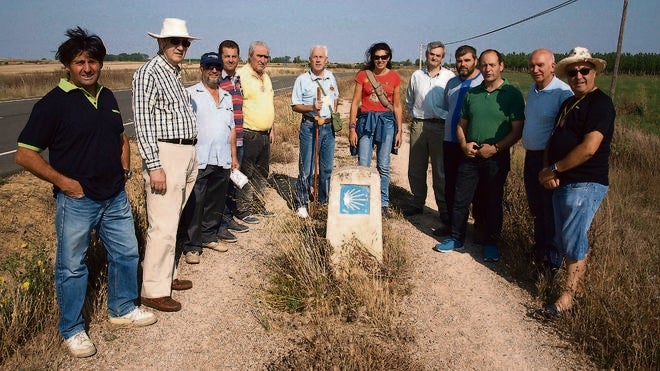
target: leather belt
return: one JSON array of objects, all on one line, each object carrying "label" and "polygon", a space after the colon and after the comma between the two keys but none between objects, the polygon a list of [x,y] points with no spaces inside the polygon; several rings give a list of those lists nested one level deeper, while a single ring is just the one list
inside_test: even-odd
[{"label": "leather belt", "polygon": [[158,139],[158,141],[167,143],[183,145],[194,145],[197,143],[197,139],[187,139],[179,138],[177,139]]},{"label": "leather belt", "polygon": [[[315,117],[305,116],[303,116],[303,119],[309,121],[317,123],[315,122],[317,122]],[[322,124],[327,124],[332,122],[332,118],[325,118]]]},{"label": "leather belt", "polygon": [[263,135],[269,135],[270,133],[271,132],[267,130],[263,131],[260,131],[248,129],[244,127],[243,126],[243,131],[246,132],[258,134]]},{"label": "leather belt", "polygon": [[434,123],[444,124],[445,122],[445,120],[440,118],[432,118],[428,119],[418,119],[425,122]]}]

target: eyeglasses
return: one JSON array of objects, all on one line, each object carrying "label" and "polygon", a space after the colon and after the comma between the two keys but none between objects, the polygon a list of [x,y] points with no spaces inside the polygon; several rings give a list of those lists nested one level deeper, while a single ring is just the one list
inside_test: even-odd
[{"label": "eyeglasses", "polygon": [[209,71],[215,69],[218,71],[221,71],[222,69],[223,68],[219,65],[215,64],[210,64],[208,65],[204,65],[203,68],[204,70],[208,70]]},{"label": "eyeglasses", "polygon": [[570,70],[566,71],[566,74],[570,77],[576,77],[578,72],[583,76],[584,76],[588,75],[591,71],[592,69],[587,67],[583,67],[585,68]]},{"label": "eyeglasses", "polygon": [[169,41],[172,45],[177,46],[181,45],[185,48],[189,47],[191,44],[191,43],[188,39],[174,38],[169,38]]},{"label": "eyeglasses", "polygon": [[376,60],[387,60],[389,59],[389,55],[374,55],[373,59]]}]

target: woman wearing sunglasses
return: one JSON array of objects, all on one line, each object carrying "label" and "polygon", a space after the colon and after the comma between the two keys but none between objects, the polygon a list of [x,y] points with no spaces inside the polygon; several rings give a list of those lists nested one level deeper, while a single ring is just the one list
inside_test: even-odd
[{"label": "woman wearing sunglasses", "polygon": [[377,169],[380,176],[382,217],[390,217],[389,204],[390,160],[390,152],[396,153],[401,144],[402,122],[402,108],[400,96],[400,89],[401,79],[397,72],[391,70],[392,51],[388,44],[380,42],[371,46],[365,53],[365,67],[357,73],[355,79],[356,83],[350,112],[349,131],[349,140],[352,154],[358,156],[358,165],[370,167],[374,144],[376,148]]},{"label": "woman wearing sunglasses", "polygon": [[565,285],[558,299],[539,311],[546,318],[555,317],[573,308],[575,298],[582,293],[582,283],[585,275],[587,255],[589,251],[587,232],[596,213],[608,189],[608,163],[611,142],[614,130],[615,111],[611,98],[598,88],[595,83],[596,76],[605,69],[606,63],[603,59],[593,58],[587,48],[577,47],[570,52],[568,57],[559,62],[556,67],[556,72],[559,77],[566,77],[574,95],[563,102],[556,119],[554,129],[545,151],[545,166],[539,174],[539,180],[544,187],[553,190],[553,202],[555,225],[555,235],[554,242],[559,251],[564,252],[567,273]]}]

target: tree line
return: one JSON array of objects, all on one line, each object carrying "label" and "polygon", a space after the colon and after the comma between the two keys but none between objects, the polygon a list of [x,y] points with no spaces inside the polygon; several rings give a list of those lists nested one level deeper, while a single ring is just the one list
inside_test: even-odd
[{"label": "tree line", "polygon": [[[627,53],[622,53],[619,66],[619,72],[624,74],[647,75],[656,75],[660,73],[660,54],[654,53],[639,53],[635,54]],[[525,53],[510,53],[504,55],[505,67],[511,70],[518,70],[522,71],[527,70],[529,54]],[[615,64],[616,52],[608,53],[592,53],[592,57],[602,59],[607,62],[606,73],[612,73]],[[566,57],[568,53],[554,53],[557,62]]]},{"label": "tree line", "polygon": [[[660,74],[660,54],[654,53],[622,53],[619,68],[619,73],[642,75],[655,75]],[[506,68],[512,70],[523,71],[527,70],[529,54],[520,52],[514,52],[512,53],[504,54],[504,59]],[[110,53],[106,56],[105,61],[145,61],[149,60],[150,56],[143,53],[122,53],[115,55]],[[593,57],[604,59],[607,63],[606,73],[612,73],[616,56],[616,52],[608,53],[593,53]],[[276,63],[295,63],[293,64],[307,63],[307,60],[300,57],[282,56],[284,57],[272,57],[271,62]],[[419,58],[413,62],[409,59],[397,62],[393,61],[393,64],[401,66],[419,65]],[[559,61],[567,56],[567,53],[555,53],[555,60]],[[341,66],[353,66],[356,64],[348,64],[342,63]]]},{"label": "tree line", "polygon": [[149,60],[150,56],[146,54],[142,53],[135,53],[129,54],[125,53],[121,53],[117,55],[111,54],[107,54],[104,60],[108,62],[113,61],[137,61],[137,62]]}]

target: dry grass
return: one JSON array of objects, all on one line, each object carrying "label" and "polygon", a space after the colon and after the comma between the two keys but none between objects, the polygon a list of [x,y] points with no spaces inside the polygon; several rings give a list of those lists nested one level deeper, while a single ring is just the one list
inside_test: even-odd
[{"label": "dry grass", "polygon": [[[595,219],[590,232],[591,251],[586,280],[586,292],[573,315],[554,324],[563,334],[572,338],[577,348],[586,351],[600,367],[623,369],[657,369],[660,326],[658,314],[660,251],[657,247],[660,197],[657,159],[660,155],[660,138],[629,127],[627,122],[648,120],[646,113],[652,103],[641,98],[634,103],[621,98],[616,108],[619,114],[612,149],[609,192]],[[375,263],[355,244],[349,280],[337,278],[327,263],[330,248],[324,240],[323,212],[314,223],[304,224],[294,217],[280,220],[277,248],[279,252],[272,262],[273,279],[268,299],[276,309],[309,315],[311,331],[295,350],[268,365],[268,369],[422,369],[410,361],[409,334],[398,323],[396,307],[409,289],[406,283],[407,247],[391,229],[391,220],[384,223],[385,256],[383,265]],[[17,174],[0,185],[0,238],[3,242],[0,261],[11,261],[10,252],[20,252],[13,267],[3,266],[0,284],[0,368],[41,368],[45,364],[58,368],[52,349],[59,344],[52,283],[42,282],[43,291],[36,291],[34,282],[51,277],[55,241],[52,225],[54,209],[50,186],[28,174]],[[538,293],[539,302],[552,299],[557,290],[550,282],[537,282],[534,289],[533,271],[529,264],[532,226],[522,181],[522,149],[516,146],[506,190],[503,251],[508,271],[520,285]],[[289,163],[297,160],[297,116],[287,110],[289,97],[277,97],[277,142],[283,144],[274,146],[273,161]],[[91,249],[92,281],[84,311],[92,320],[105,311],[105,265],[101,246],[96,242]],[[136,175],[128,184],[127,188],[134,214],[139,244],[143,246],[146,217],[142,179]],[[338,165],[350,158],[344,141],[338,141],[335,154]],[[352,80],[339,82],[342,99],[352,97]],[[141,165],[133,145],[132,170],[139,173]],[[40,261],[45,271],[29,271]],[[31,283],[26,290],[22,287],[27,276]],[[268,319],[261,324],[269,328]],[[43,84],[51,89],[54,83]]]},{"label": "dry grass", "polygon": [[[57,328],[58,314],[53,281],[53,263],[55,256],[56,241],[53,224],[55,209],[51,186],[26,172],[13,175],[7,183],[0,187],[0,204],[2,210],[15,210],[15,212],[0,212],[0,234],[4,248],[0,250],[0,346],[0,368],[11,369],[40,368],[47,364],[56,368],[62,355],[52,350],[60,346],[60,338]],[[86,259],[89,272],[89,283],[83,313],[88,322],[103,321],[107,312],[106,298],[107,265],[104,248],[97,237],[93,236]],[[133,212],[140,251],[143,254],[144,234],[147,228],[143,181],[140,176],[134,176],[126,186]],[[139,175],[142,167],[139,156],[134,155],[131,159],[131,169]],[[132,147],[133,154],[138,154],[133,142]],[[29,281],[28,289],[23,285]]]},{"label": "dry grass", "polygon": [[[60,79],[66,77],[66,72],[60,63],[42,63],[28,63],[0,65],[0,99],[14,99],[43,96],[55,86],[57,85]],[[134,71],[145,62],[106,62],[103,67],[100,82],[104,85],[113,90],[130,88]],[[199,65],[195,63],[183,63],[182,80],[186,83],[193,83],[199,81]],[[293,67],[269,66],[268,72],[273,76],[303,73],[304,67]]]},{"label": "dry grass", "polygon": [[268,368],[273,370],[288,369],[419,369],[421,365],[414,365],[407,345],[411,338],[407,331],[399,322],[399,304],[401,297],[410,290],[406,276],[408,245],[391,227],[392,219],[384,222],[383,239],[384,260],[381,265],[355,239],[342,246],[352,252],[346,266],[340,271],[334,270],[330,263],[332,248],[323,237],[325,230],[325,214],[321,213],[318,219],[303,221],[293,215],[278,219],[273,236],[276,253],[268,266],[273,273],[267,299],[274,308],[293,313],[302,313],[309,319],[308,330],[312,335],[300,341],[297,348],[282,358],[271,363]]},{"label": "dry grass", "polygon": [[[660,251],[657,247],[660,197],[659,187],[660,177],[655,164],[660,153],[660,138],[623,127],[626,117],[621,115],[617,120],[610,167],[610,185],[608,193],[595,218],[589,232],[590,250],[585,287],[585,295],[579,299],[575,311],[566,320],[556,323],[557,328],[573,339],[578,348],[588,353],[600,367],[620,369],[655,369],[658,364],[658,340],[660,336],[660,323],[658,315],[660,288],[657,281],[660,270]],[[507,268],[526,288],[533,281],[533,268],[530,264],[533,225],[527,207],[522,176],[523,149],[518,146],[514,152],[512,169],[507,182],[505,206],[505,224],[503,232],[504,253],[508,264]],[[565,279],[563,270],[554,282],[536,281],[536,292],[541,302],[554,300],[559,292],[559,283]],[[646,151],[639,151],[639,143],[645,143]]]},{"label": "dry grass", "polygon": [[[273,228],[273,248],[276,252],[269,264],[272,276],[266,300],[273,308],[292,313],[302,313],[308,319],[309,335],[298,343],[295,349],[266,367],[271,370],[296,369],[396,369],[409,370],[423,368],[411,361],[411,353],[406,345],[411,339],[399,322],[399,300],[410,290],[406,276],[408,245],[392,228],[393,220],[385,220],[383,229],[384,261],[380,264],[355,240],[349,242],[343,247],[351,251],[348,265],[338,272],[329,264],[332,248],[324,237],[327,208],[322,208],[313,220],[302,221],[293,214],[279,217]],[[299,114],[295,114],[290,110],[289,97],[276,97],[277,142],[297,147],[298,141]],[[297,161],[298,153],[290,147],[279,145],[274,148],[272,161],[284,161],[293,156],[293,161]],[[338,167],[354,161],[342,147],[344,140],[340,139],[335,154],[335,159]],[[351,79],[338,82],[342,99],[351,99],[353,91],[353,83]],[[295,193],[286,182],[279,186],[278,193],[288,195]],[[346,126],[338,136],[346,136],[348,131]]]}]

